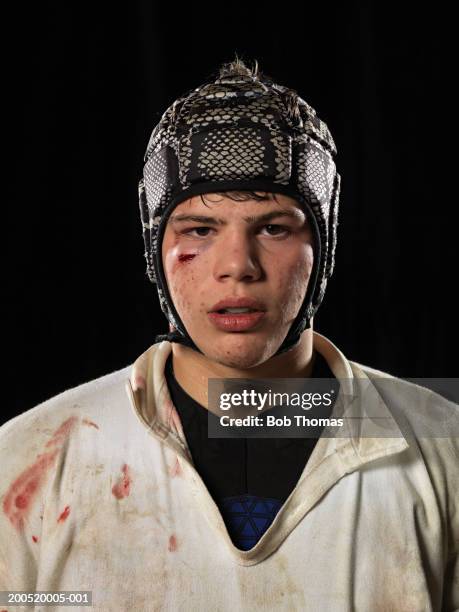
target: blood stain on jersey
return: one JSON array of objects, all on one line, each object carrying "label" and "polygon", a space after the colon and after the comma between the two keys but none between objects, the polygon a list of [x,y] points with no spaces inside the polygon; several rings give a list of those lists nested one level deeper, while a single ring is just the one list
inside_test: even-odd
[{"label": "blood stain on jersey", "polygon": [[176,551],[178,546],[177,543],[177,539],[175,535],[173,533],[169,538],[168,549],[170,552],[174,552]]},{"label": "blood stain on jersey", "polygon": [[57,520],[57,522],[64,522],[67,518],[70,512],[70,506],[67,505],[59,516]]},{"label": "blood stain on jersey", "polygon": [[96,428],[99,429],[99,426],[94,422],[88,419],[85,418],[81,421],[86,425],[91,426]]},{"label": "blood stain on jersey", "polygon": [[145,390],[146,388],[146,382],[145,378],[141,375],[137,375],[136,374],[134,384],[135,382],[135,390]]},{"label": "blood stain on jersey", "polygon": [[173,477],[180,476],[182,473],[182,469],[179,462],[178,457],[176,457],[175,461],[172,467],[169,468],[169,473],[171,477]]},{"label": "blood stain on jersey", "polygon": [[47,442],[46,447],[60,445],[64,442],[70,433],[76,422],[78,420],[76,416],[71,416],[63,422],[60,426],[54,433],[51,439]]},{"label": "blood stain on jersey", "polygon": [[76,416],[71,416],[62,423],[54,432],[51,439],[46,443],[45,447],[56,446],[53,450],[38,454],[34,463],[21,472],[21,473],[11,484],[5,496],[3,503],[3,508],[4,512],[12,524],[16,529],[20,530],[24,527],[24,523],[31,506],[43,484],[46,475],[53,463],[62,445],[69,435],[73,427],[78,420]]},{"label": "blood stain on jersey", "polygon": [[132,480],[130,474],[129,466],[125,463],[122,468],[122,474],[112,488],[112,494],[118,499],[122,499],[126,497],[130,494],[130,487]]}]

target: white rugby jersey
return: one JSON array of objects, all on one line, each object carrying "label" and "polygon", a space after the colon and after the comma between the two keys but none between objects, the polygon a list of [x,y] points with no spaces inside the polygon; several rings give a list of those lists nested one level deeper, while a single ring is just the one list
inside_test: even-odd
[{"label": "white rugby jersey", "polygon": [[[153,345],[132,365],[66,391],[7,422],[0,429],[0,591],[92,591],[92,607],[76,609],[108,610],[235,611],[272,610],[338,612],[379,610],[412,612],[459,610],[459,511],[458,507],[459,453],[457,437],[407,438],[394,422],[394,437],[320,437],[298,483],[259,542],[246,552],[236,548],[230,539],[220,512],[193,465],[177,411],[170,399],[163,368],[173,345],[165,341]],[[418,418],[439,422],[459,409],[439,396],[432,409],[431,391],[398,379],[397,394],[379,395],[376,381],[393,378],[388,374],[348,360],[331,341],[314,331],[314,348],[324,356],[335,376],[352,384],[367,383],[378,402],[378,412],[391,420],[396,403],[409,423]],[[136,391],[134,381],[137,375],[146,376],[146,391]],[[365,415],[364,400],[353,406],[356,415]],[[4,604],[1,610],[22,610]],[[46,609],[68,609],[66,605]]]}]

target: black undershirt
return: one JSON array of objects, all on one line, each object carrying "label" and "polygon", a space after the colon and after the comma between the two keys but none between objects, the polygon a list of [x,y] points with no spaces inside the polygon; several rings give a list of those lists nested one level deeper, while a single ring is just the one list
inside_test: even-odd
[{"label": "black undershirt", "polygon": [[[174,377],[171,352],[166,363],[165,374],[172,401],[178,412],[195,467],[222,514],[234,543],[245,551],[253,547],[269,526],[278,511],[295,487],[319,438],[208,438],[208,411],[185,392]],[[335,378],[323,356],[315,350],[311,378]],[[324,412],[323,417],[329,417],[332,410],[332,405]]]}]

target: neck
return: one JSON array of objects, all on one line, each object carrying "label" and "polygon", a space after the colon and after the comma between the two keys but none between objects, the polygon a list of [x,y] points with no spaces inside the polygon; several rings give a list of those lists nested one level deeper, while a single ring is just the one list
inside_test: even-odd
[{"label": "neck", "polygon": [[309,328],[301,334],[300,340],[296,346],[287,352],[275,356],[263,363],[248,369],[241,369],[230,367],[212,360],[200,353],[181,344],[173,343],[172,348],[172,363],[175,377],[180,386],[196,401],[201,405],[208,409],[208,378],[236,378],[259,379],[282,378],[305,378],[310,377],[313,365],[313,328]]}]

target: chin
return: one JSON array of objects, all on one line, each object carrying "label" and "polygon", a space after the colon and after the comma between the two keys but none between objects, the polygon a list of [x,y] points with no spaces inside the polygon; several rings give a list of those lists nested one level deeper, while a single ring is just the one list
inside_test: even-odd
[{"label": "chin", "polygon": [[229,333],[223,335],[227,337],[217,339],[209,347],[201,349],[209,358],[225,366],[240,369],[248,369],[261,364],[268,360],[277,349],[277,345],[273,345],[273,338],[270,343],[263,334],[257,334]]}]

